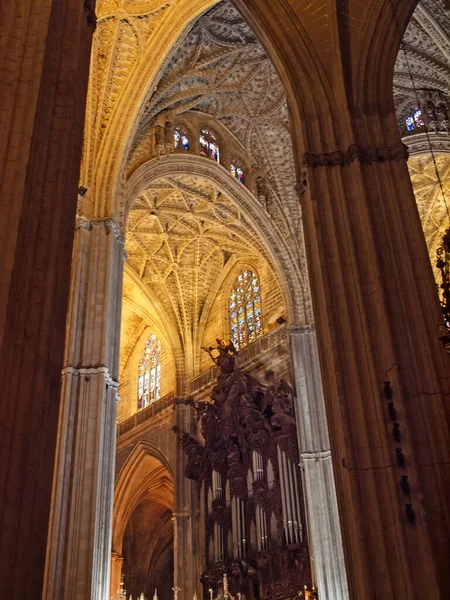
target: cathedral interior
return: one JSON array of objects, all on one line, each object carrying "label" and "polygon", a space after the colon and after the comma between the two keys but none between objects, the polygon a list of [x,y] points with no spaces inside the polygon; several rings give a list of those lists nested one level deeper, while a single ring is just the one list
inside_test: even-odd
[{"label": "cathedral interior", "polygon": [[62,600],[440,600],[450,599],[450,3],[446,0],[144,0],[18,0],[8,10],[1,8],[0,62],[3,86],[0,116],[1,218],[0,355],[4,381],[0,394],[0,598]]}]

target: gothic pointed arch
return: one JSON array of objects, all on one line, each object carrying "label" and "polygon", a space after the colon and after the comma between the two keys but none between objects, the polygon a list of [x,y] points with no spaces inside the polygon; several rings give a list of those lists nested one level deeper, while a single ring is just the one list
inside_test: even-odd
[{"label": "gothic pointed arch", "polygon": [[115,500],[113,514],[113,536],[112,547],[120,556],[122,552],[122,542],[125,529],[131,515],[138,504],[151,490],[156,490],[159,486],[168,492],[158,497],[160,502],[165,506],[173,510],[173,485],[174,477],[172,468],[166,458],[158,448],[149,442],[141,440],[135,445],[119,472],[116,478],[114,496]]},{"label": "gothic pointed arch", "polygon": [[[284,297],[286,298],[288,315],[291,322],[304,323],[312,321],[307,276],[304,263],[295,258],[292,247],[283,236],[276,223],[268,219],[257,198],[244,186],[219,165],[210,160],[206,163],[202,157],[173,155],[148,162],[135,171],[127,183],[123,204],[121,211],[125,220],[138,195],[156,180],[169,176],[183,176],[187,174],[202,178],[215,186],[220,193],[231,199],[242,212],[252,225],[273,265],[282,284]],[[299,248],[301,255],[303,250]]]}]

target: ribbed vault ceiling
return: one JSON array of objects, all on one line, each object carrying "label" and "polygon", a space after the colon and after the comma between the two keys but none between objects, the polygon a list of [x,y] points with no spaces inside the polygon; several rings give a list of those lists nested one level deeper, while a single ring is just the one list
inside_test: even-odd
[{"label": "ribbed vault ceiling", "polygon": [[251,261],[265,256],[265,252],[255,232],[232,200],[216,190],[212,184],[198,177],[182,175],[158,179],[139,195],[130,212],[128,222],[126,248],[129,265],[139,278],[158,299],[168,318],[175,322],[184,345],[195,340],[198,326],[203,310],[211,293],[217,293],[216,286],[226,265],[231,260],[244,257]]},{"label": "ribbed vault ceiling", "polygon": [[286,98],[281,82],[270,59],[248,26],[230,2],[226,0],[220,3],[201,17],[179,46],[146,106],[138,127],[130,160],[132,165],[141,140],[148,134],[157,115],[170,109],[174,115],[184,115],[187,119],[192,112],[209,115],[222,125],[241,146],[252,164],[259,167],[260,172],[264,175],[269,192],[270,216],[282,230],[293,236],[293,245],[300,226],[300,212],[298,196],[295,190],[296,181]]},{"label": "ribbed vault ceiling", "polygon": [[395,65],[394,80],[394,99],[400,128],[404,128],[404,118],[410,113],[412,108],[417,106],[417,99],[414,91],[411,74],[413,79],[415,88],[419,90],[426,89],[440,90],[448,96],[450,88],[450,11],[444,7],[444,0],[421,0],[406,30],[403,41],[403,47],[400,51]]},{"label": "ribbed vault ceiling", "polygon": [[[145,159],[141,149],[158,116],[168,111],[188,119],[190,115],[207,115],[217,121],[240,146],[252,165],[257,166],[264,175],[269,192],[267,215],[276,225],[290,245],[300,264],[304,264],[299,201],[295,188],[296,181],[286,99],[281,83],[269,58],[249,28],[228,0],[216,5],[200,18],[179,44],[142,112],[128,159],[128,174],[136,169]],[[267,258],[258,236],[230,198],[219,194],[212,184],[200,178],[185,176],[161,178],[140,193],[129,215],[126,248],[131,269],[157,299],[168,317],[175,323],[184,345],[195,343],[199,321],[216,283],[231,257],[242,256]],[[416,102],[409,71],[410,67],[417,88],[438,89],[447,94],[450,80],[450,14],[444,11],[443,0],[422,0],[413,16],[405,34],[404,42],[410,65],[406,64],[404,52],[400,51],[395,67],[394,98],[400,125]],[[439,192],[430,158],[410,158],[410,170],[432,260],[446,221],[446,210]],[[450,174],[448,157],[441,157],[438,162],[445,185]]]}]

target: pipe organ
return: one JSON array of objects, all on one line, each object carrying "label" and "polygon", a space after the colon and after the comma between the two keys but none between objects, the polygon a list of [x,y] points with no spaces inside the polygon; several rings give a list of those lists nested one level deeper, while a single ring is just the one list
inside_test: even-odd
[{"label": "pipe organ", "polygon": [[272,377],[263,383],[235,368],[233,346],[222,343],[218,346],[219,355],[215,360],[220,368],[220,373],[211,395],[211,401],[194,403],[199,415],[199,437],[177,430],[178,436],[186,456],[186,476],[197,480],[203,505],[201,509],[205,524],[205,569],[203,575],[205,600],[213,589],[215,596],[223,596],[222,582],[224,573],[228,578],[230,595],[249,600],[276,600],[297,596],[312,585],[306,532],[292,388],[283,380],[276,384]]}]

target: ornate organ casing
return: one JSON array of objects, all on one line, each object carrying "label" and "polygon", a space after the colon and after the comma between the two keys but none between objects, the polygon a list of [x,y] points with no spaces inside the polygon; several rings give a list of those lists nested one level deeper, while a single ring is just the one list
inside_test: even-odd
[{"label": "ornate organ casing", "polygon": [[213,589],[214,596],[221,595],[223,574],[227,572],[230,593],[241,598],[273,600],[295,596],[311,585],[311,577],[306,534],[292,388],[282,379],[277,385],[272,381],[261,383],[250,375],[234,369],[233,346],[218,347],[220,354],[216,361],[221,371],[211,395],[211,402],[199,402],[194,405],[199,413],[202,440],[178,431],[187,459],[185,476],[198,480],[205,524],[205,542],[206,568],[203,575],[206,599]]}]

